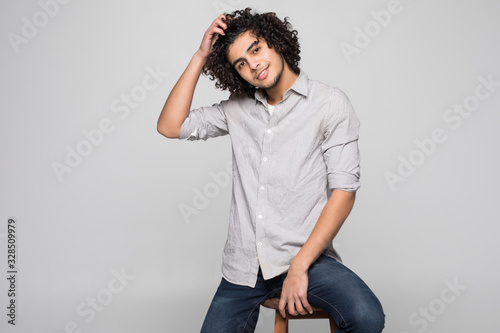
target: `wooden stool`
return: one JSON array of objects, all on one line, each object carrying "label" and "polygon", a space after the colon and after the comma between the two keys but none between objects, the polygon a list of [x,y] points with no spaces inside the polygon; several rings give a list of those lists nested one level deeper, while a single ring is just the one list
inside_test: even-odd
[{"label": "wooden stool", "polygon": [[275,310],[275,320],[274,333],[288,333],[288,323],[289,319],[305,319],[324,318],[328,318],[330,323],[330,332],[333,333],[338,329],[338,326],[332,318],[328,314],[325,310],[313,306],[313,313],[304,315],[298,314],[296,317],[286,312],[286,318],[282,317],[279,311],[279,298],[272,298],[265,301],[262,305],[265,307]]}]

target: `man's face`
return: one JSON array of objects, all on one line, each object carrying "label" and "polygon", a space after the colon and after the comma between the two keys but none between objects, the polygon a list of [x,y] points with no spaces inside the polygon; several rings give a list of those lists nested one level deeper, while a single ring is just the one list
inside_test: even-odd
[{"label": "man's face", "polygon": [[282,56],[273,49],[269,48],[265,40],[262,39],[258,40],[250,31],[246,31],[239,36],[232,45],[229,46],[228,53],[228,60],[240,75],[241,77],[252,85],[264,89],[272,89],[279,81],[284,68],[284,61]]}]

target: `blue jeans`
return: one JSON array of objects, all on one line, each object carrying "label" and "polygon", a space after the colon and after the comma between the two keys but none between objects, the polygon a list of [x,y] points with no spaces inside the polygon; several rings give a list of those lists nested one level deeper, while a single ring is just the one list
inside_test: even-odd
[{"label": "blue jeans", "polygon": [[[348,332],[357,333],[374,333],[383,332],[385,317],[381,303],[370,289],[356,274],[333,258],[322,255],[310,267],[308,273],[308,302],[312,305],[326,310],[340,327],[336,333]],[[267,299],[280,296],[282,285],[287,273],[278,276],[269,280],[264,280],[260,268],[255,288],[233,284],[222,278],[221,282],[209,308],[201,330],[202,333],[239,333],[254,332],[257,322],[260,306]]]}]

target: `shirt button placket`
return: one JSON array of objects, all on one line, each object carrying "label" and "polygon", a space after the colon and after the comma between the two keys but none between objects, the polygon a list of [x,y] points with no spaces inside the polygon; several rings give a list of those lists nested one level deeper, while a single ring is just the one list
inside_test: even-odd
[{"label": "shirt button placket", "polygon": [[265,234],[265,224],[267,201],[266,184],[269,172],[269,158],[268,154],[272,136],[272,129],[268,128],[265,132],[262,148],[261,162],[260,167],[258,184],[256,215],[256,241],[258,257],[260,262],[260,265],[264,271],[267,264],[267,258]]}]

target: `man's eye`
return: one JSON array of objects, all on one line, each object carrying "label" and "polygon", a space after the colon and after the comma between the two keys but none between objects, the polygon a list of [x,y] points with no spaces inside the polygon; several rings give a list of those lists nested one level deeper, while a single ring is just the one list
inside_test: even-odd
[{"label": "man's eye", "polygon": [[243,61],[238,64],[238,68],[241,68],[244,63]]},{"label": "man's eye", "polygon": [[259,49],[260,51],[260,47],[256,47],[254,50],[254,53],[258,52]]}]

